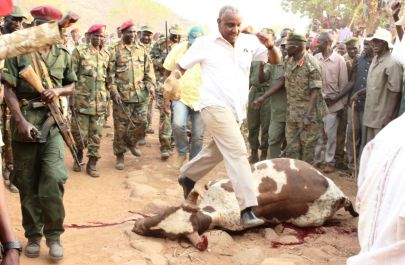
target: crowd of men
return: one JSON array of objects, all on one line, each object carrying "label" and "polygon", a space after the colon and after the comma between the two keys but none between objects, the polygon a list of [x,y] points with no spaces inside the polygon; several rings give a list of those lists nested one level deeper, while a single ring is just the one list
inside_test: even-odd
[{"label": "crowd of men", "polygon": [[[201,27],[193,27],[186,33],[179,24],[168,28],[168,36],[157,34],[146,24],[137,29],[132,20],[124,21],[117,29],[117,40],[107,41],[106,24],[95,24],[90,26],[82,38],[78,29],[64,32],[64,42],[46,46],[34,52],[6,59],[2,73],[2,82],[5,88],[5,101],[2,106],[3,158],[3,175],[10,180],[9,189],[20,194],[24,232],[28,241],[23,253],[30,258],[39,257],[41,237],[45,237],[50,250],[48,255],[54,260],[60,260],[64,256],[60,236],[64,230],[63,186],[68,176],[64,163],[64,138],[55,124],[48,124],[49,110],[43,102],[50,104],[57,102],[72,131],[75,149],[74,172],[82,171],[84,153],[88,158],[85,171],[90,177],[100,177],[97,164],[102,157],[100,150],[103,128],[107,127],[107,117],[112,115],[114,122],[113,152],[116,157],[115,169],[125,170],[125,154],[128,150],[133,156],[142,157],[140,146],[145,145],[146,133],[154,133],[152,122],[153,104],[154,99],[160,114],[158,127],[161,160],[166,161],[177,150],[173,164],[181,173],[179,180],[186,198],[196,182],[224,158],[241,210],[241,222],[246,228],[261,224],[251,210],[257,203],[249,181],[250,166],[247,162],[240,126],[246,115],[251,164],[266,159],[285,157],[300,159],[312,164],[328,174],[338,169],[356,172],[362,148],[399,114],[404,74],[403,67],[391,54],[393,41],[391,32],[379,27],[373,35],[354,37],[348,25],[342,25],[339,31],[333,31],[315,21],[308,35],[299,34],[290,29],[284,29],[278,39],[271,28],[264,28],[254,36],[253,28],[247,28],[239,35],[240,20],[239,11],[230,6],[220,10],[218,26],[225,44],[212,43],[208,37],[193,43],[205,34]],[[38,26],[60,20],[63,14],[51,6],[39,6],[30,11],[34,21],[25,27]],[[9,34],[22,29],[27,16],[15,5],[13,11],[4,18],[2,34]],[[38,93],[20,73],[29,67],[33,68],[46,92]],[[181,79],[182,94],[170,99],[165,88]],[[246,46],[238,62],[229,56],[229,50],[239,46],[239,42]],[[231,96],[235,87],[243,91],[245,82],[249,90],[248,101],[244,103],[244,94],[238,92]],[[204,132],[206,128],[214,139],[203,149]],[[394,20],[399,21],[400,4],[393,11]],[[397,25],[398,39],[403,37],[402,25]],[[237,35],[228,29],[228,23],[238,30]],[[219,92],[213,88],[218,85],[225,90]],[[252,57],[244,56],[252,51]]]}]

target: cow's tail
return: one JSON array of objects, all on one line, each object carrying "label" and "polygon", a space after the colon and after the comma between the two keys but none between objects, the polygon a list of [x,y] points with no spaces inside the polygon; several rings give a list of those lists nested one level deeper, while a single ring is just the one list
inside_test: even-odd
[{"label": "cow's tail", "polygon": [[354,209],[352,202],[349,200],[351,199],[345,198],[344,207],[344,209],[350,213],[353,217],[358,217],[359,215]]}]

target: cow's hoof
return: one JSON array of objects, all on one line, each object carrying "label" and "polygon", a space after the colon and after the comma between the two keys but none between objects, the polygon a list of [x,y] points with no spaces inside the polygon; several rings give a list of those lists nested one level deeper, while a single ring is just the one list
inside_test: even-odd
[{"label": "cow's hoof", "polygon": [[192,190],[194,187],[195,183],[194,181],[190,179],[185,176],[180,176],[178,180],[179,184],[182,186],[184,195],[184,199],[188,199],[187,198],[189,194]]}]

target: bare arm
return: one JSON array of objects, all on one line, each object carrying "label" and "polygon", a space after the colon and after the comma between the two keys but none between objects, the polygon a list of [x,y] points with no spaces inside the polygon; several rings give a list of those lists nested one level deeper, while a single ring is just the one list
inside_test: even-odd
[{"label": "bare arm", "polygon": [[75,84],[74,83],[70,83],[72,84],[69,84],[60,88],[48,89],[44,91],[41,95],[41,99],[46,102],[49,103],[53,102],[55,100],[60,96],[69,96],[73,94]]},{"label": "bare arm", "polygon": [[18,100],[11,86],[9,86],[6,82],[5,87],[5,97],[7,105],[9,108],[13,116],[17,126],[17,129],[19,133],[23,138],[24,139],[29,141],[33,141],[33,139],[31,135],[31,131],[38,132],[38,130],[33,125],[28,122],[27,122],[22,113],[19,106]]},{"label": "bare arm", "polygon": [[[16,239],[10,220],[4,195],[5,193],[4,185],[2,183],[0,186],[0,242],[3,244],[15,241]],[[7,251],[2,260],[2,265],[6,264],[19,265],[19,254],[16,249],[12,249]],[[3,179],[0,171],[0,181],[4,180]]]},{"label": "bare arm", "polygon": [[[401,3],[397,1],[395,2],[394,2],[392,6],[391,6],[393,18],[395,22],[399,21],[399,13],[401,9]],[[401,41],[403,37],[404,33],[403,26],[401,25],[396,25],[396,28],[395,26],[398,36],[399,40]]]}]

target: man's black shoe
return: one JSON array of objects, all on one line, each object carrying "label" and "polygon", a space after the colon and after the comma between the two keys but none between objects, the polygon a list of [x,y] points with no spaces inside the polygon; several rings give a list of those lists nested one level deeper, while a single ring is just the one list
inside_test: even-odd
[{"label": "man's black shoe", "polygon": [[245,228],[249,228],[259,226],[265,223],[264,222],[264,221],[256,217],[250,207],[249,207],[241,211],[241,225]]},{"label": "man's black shoe", "polygon": [[182,186],[184,194],[184,199],[188,199],[187,198],[189,194],[192,190],[194,187],[195,183],[194,181],[190,179],[185,176],[180,176],[178,180],[179,184]]}]

